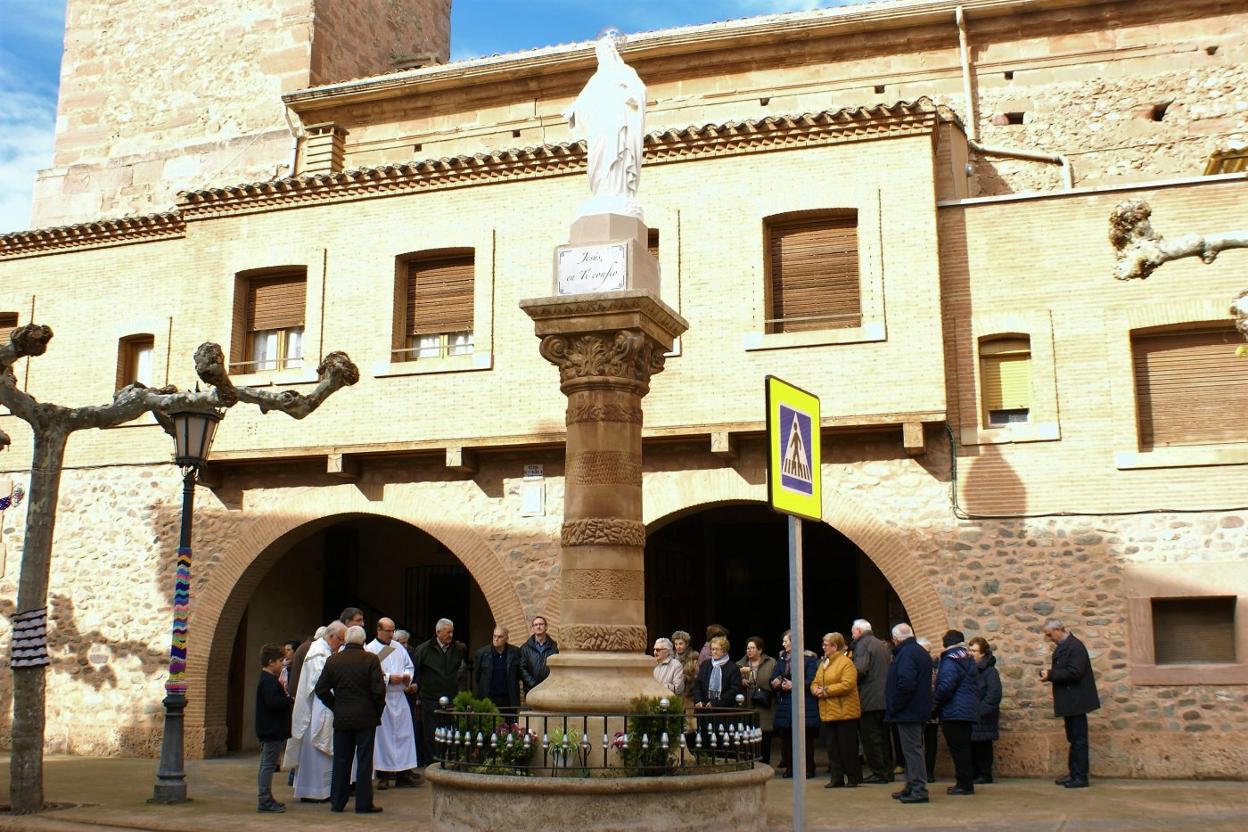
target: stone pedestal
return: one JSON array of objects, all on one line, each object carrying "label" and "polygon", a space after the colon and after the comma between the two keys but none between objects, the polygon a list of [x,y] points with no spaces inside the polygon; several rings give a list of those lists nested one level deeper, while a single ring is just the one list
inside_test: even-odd
[{"label": "stone pedestal", "polygon": [[567,296],[589,292],[618,291],[632,289],[646,289],[659,296],[660,275],[657,260],[649,253],[648,242],[649,229],[640,219],[619,214],[599,214],[581,217],[572,224],[569,243],[556,249],[555,255],[553,291],[555,295]]},{"label": "stone pedestal", "polygon": [[533,318],[542,356],[559,368],[561,387],[566,396],[565,514],[561,532],[561,653],[549,659],[550,675],[527,699],[529,707],[545,711],[622,711],[635,696],[661,697],[668,692],[653,679],[644,618],[644,550],[646,534],[642,518],[642,398],[648,393],[651,376],[663,370],[664,354],[688,324],[649,290],[630,290],[525,300],[519,305]]}]

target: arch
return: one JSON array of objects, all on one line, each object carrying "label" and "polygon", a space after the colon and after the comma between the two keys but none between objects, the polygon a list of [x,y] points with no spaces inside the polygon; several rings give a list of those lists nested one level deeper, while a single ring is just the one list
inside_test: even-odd
[{"label": "arch", "polygon": [[[823,522],[837,530],[861,549],[886,578],[897,593],[911,618],[911,624],[918,634],[937,638],[950,626],[941,599],[922,566],[896,532],[865,506],[852,498],[826,488],[823,492]],[[711,469],[656,478],[653,487],[648,477],[643,519],[649,533],[683,516],[709,507],[735,503],[766,503],[766,484],[750,484],[732,469]],[[697,477],[691,484],[689,476]]]},{"label": "arch", "polygon": [[266,509],[245,528],[237,532],[223,551],[200,559],[212,565],[200,571],[208,580],[193,584],[187,674],[188,686],[193,693],[188,698],[185,733],[188,756],[215,756],[225,752],[228,668],[235,630],[258,582],[294,540],[350,517],[390,518],[412,526],[436,539],[463,563],[480,588],[496,620],[516,632],[527,630],[525,613],[512,577],[484,539],[470,528],[450,520],[457,514],[441,503],[424,495],[417,499],[390,498],[370,503],[355,486],[344,485],[326,489],[306,489]]}]

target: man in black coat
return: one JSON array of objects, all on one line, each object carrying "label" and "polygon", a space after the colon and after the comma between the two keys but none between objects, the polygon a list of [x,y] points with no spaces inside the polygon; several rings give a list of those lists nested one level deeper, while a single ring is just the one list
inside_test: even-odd
[{"label": "man in black coat", "polygon": [[454,625],[451,620],[443,618],[436,623],[434,637],[418,645],[414,650],[412,656],[421,708],[421,745],[419,757],[422,766],[433,759],[436,722],[435,711],[439,708],[438,699],[444,696],[452,701],[459,691],[466,688],[466,657],[467,649],[463,643],[453,639]]},{"label": "man in black coat", "polygon": [[889,731],[884,722],[888,670],[892,660],[892,651],[884,641],[874,636],[871,623],[863,618],[853,622],[851,633],[853,640],[850,646],[853,662],[857,671],[857,682],[861,711],[859,727],[864,757],[873,775],[862,782],[870,784],[891,783],[894,778],[894,766]]},{"label": "man in black coat", "polygon": [[1089,747],[1087,714],[1098,709],[1100,705],[1089,655],[1084,643],[1068,632],[1061,620],[1051,619],[1045,623],[1045,636],[1055,645],[1050,669],[1041,671],[1041,680],[1052,683],[1055,715],[1063,717],[1067,739],[1070,745],[1068,760],[1069,773],[1054,782],[1067,788],[1085,788],[1089,786]]},{"label": "man in black coat", "polygon": [[315,689],[316,696],[334,713],[334,749],[330,799],[332,812],[343,812],[347,803],[353,757],[356,762],[356,784],[355,813],[375,813],[383,810],[372,802],[373,755],[375,732],[385,706],[386,687],[378,656],[363,649],[365,634],[362,627],[352,626],[347,629],[344,648],[327,660]]},{"label": "man in black coat", "polygon": [[503,714],[516,714],[520,704],[520,683],[522,659],[520,650],[508,643],[508,629],[497,624],[493,631],[491,644],[479,649],[474,658],[474,696],[479,699],[489,698]]},{"label": "man in black coat", "polygon": [[559,653],[557,642],[547,634],[548,625],[546,619],[540,615],[534,617],[531,624],[532,635],[520,648],[522,658],[521,673],[527,695],[550,674],[546,663],[548,658]]}]

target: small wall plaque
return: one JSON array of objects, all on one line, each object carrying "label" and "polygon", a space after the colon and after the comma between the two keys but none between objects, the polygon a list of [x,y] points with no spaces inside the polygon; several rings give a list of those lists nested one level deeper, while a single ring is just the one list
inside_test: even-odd
[{"label": "small wall plaque", "polygon": [[568,295],[621,290],[627,288],[627,244],[622,242],[602,245],[564,248],[558,251],[557,294]]}]

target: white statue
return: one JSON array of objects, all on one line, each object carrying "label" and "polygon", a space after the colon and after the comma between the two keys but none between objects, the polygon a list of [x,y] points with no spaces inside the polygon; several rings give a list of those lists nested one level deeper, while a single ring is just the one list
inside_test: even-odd
[{"label": "white statue", "polygon": [[609,30],[596,43],[597,69],[565,114],[571,127],[586,139],[588,147],[588,169],[592,196],[579,207],[577,217],[607,213],[623,214],[642,220],[642,211],[636,200],[643,150],[645,111],[645,87],[635,70],[624,63],[616,47],[621,35]]}]

